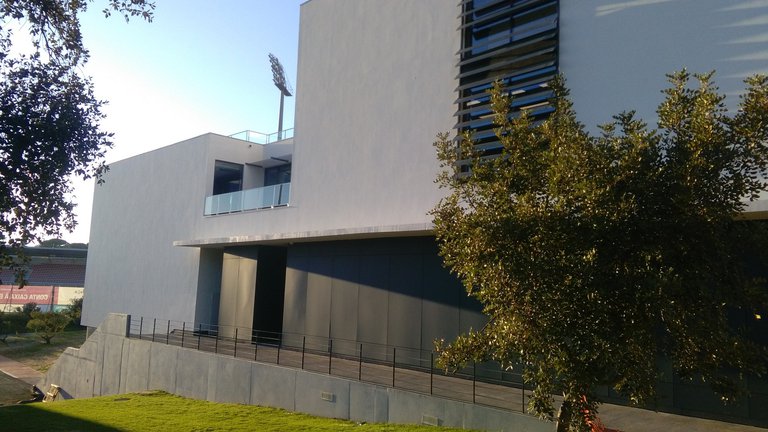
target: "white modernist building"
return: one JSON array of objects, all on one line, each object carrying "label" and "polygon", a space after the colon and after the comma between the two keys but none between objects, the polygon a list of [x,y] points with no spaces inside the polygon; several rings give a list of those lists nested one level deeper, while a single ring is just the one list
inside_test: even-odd
[{"label": "white modernist building", "polygon": [[546,81],[557,73],[564,73],[581,121],[591,126],[608,121],[613,114],[632,108],[651,123],[666,83],[665,74],[683,68],[704,72],[716,69],[716,81],[734,105],[745,77],[768,69],[768,0],[309,0],[301,8],[295,124],[293,134],[246,139],[207,134],[111,164],[103,186],[96,187],[88,258],[83,323],[94,327],[110,312],[219,326],[222,332],[238,329],[328,337],[362,343],[430,350],[435,338],[448,338],[485,322],[478,305],[464,294],[462,286],[440,265],[428,213],[442,195],[433,182],[439,167],[432,144],[438,132],[472,127],[490,155],[497,149],[489,133],[485,89],[498,77],[517,93],[516,107],[529,107],[536,116],[548,114]]}]

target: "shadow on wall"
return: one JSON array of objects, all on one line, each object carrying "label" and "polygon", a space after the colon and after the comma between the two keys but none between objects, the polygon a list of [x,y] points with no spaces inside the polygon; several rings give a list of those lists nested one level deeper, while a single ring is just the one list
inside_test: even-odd
[{"label": "shadow on wall", "polygon": [[756,73],[768,73],[768,0],[735,0],[725,2],[721,0],[588,0],[576,2],[562,2],[560,69],[566,77],[580,119],[590,128],[610,120],[610,116],[626,110],[637,110],[639,115],[651,124],[655,122],[655,109],[662,99],[661,90],[667,86],[665,74],[685,68],[691,72],[716,71],[715,82],[728,97],[727,104],[732,110],[744,88],[743,79]]},{"label": "shadow on wall", "polygon": [[294,246],[290,249],[287,267],[293,270],[359,285],[374,289],[391,292],[452,306],[459,304],[470,310],[481,311],[481,305],[473,298],[468,297],[461,282],[444,267],[434,237],[415,237],[413,238],[359,240],[310,243]]}]

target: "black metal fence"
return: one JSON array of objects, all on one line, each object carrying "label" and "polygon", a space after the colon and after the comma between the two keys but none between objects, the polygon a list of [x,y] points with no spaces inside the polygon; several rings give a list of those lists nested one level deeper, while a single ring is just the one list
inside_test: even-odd
[{"label": "black metal fence", "polygon": [[[474,363],[459,371],[449,374],[435,365],[436,353],[426,350],[298,334],[262,331],[239,327],[213,325],[151,318],[131,317],[129,337],[229,356],[327,374],[455,400],[526,413],[532,389],[526,386],[519,370],[504,370],[495,362]],[[768,427],[768,380],[755,378],[747,381],[750,397],[735,405],[724,405],[706,384],[681,380],[671,373],[658,383],[659,400],[648,408],[660,411]],[[605,388],[601,395],[604,401],[627,406],[627,400]]]},{"label": "black metal fence", "polygon": [[357,380],[430,395],[520,412],[528,412],[526,407],[532,391],[527,389],[519,372],[503,369],[495,362],[474,363],[450,375],[435,365],[436,355],[433,351],[298,334],[262,331],[239,327],[223,326],[139,317],[130,317],[129,337],[254,361],[268,363]]}]

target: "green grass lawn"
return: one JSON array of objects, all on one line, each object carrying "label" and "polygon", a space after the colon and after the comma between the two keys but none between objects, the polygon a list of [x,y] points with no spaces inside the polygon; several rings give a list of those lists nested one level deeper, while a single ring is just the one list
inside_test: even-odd
[{"label": "green grass lawn", "polygon": [[0,342],[0,355],[13,359],[41,372],[47,371],[60,355],[68,347],[79,347],[84,343],[86,330],[71,330],[60,333],[52,339],[51,344],[44,344],[39,336],[32,333],[28,333],[17,335],[9,335],[4,342]]},{"label": "green grass lawn", "polygon": [[375,424],[360,424],[349,421],[319,418],[278,409],[232,404],[220,404],[183,398],[162,392],[141,393],[54,402],[0,407],[0,430],[11,432],[68,431],[90,431],[95,432],[118,431],[197,431],[352,431],[368,432],[375,431],[408,432],[453,431],[457,429],[439,428],[426,426]]}]

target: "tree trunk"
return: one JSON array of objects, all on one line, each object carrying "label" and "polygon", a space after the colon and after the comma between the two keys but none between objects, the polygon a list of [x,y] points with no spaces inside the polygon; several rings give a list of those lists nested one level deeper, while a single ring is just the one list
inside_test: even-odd
[{"label": "tree trunk", "polygon": [[556,432],[568,432],[572,421],[573,414],[573,410],[574,406],[568,399],[564,399],[564,400],[559,410],[557,418],[557,425]]}]

